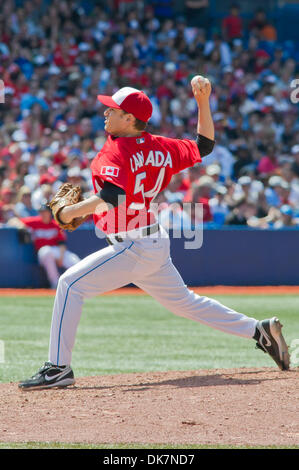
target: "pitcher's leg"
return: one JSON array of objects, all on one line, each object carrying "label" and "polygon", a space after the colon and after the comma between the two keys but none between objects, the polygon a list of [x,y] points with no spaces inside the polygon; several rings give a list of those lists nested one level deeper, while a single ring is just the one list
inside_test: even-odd
[{"label": "pitcher's leg", "polygon": [[252,338],[255,332],[258,321],[221,304],[221,303],[213,299],[203,296],[199,296],[187,288],[177,270],[169,259],[167,263],[157,272],[135,283],[159,302],[174,314],[194,320],[227,333],[248,338]]},{"label": "pitcher's leg", "polygon": [[49,361],[57,365],[69,365],[71,361],[72,350],[74,345],[76,333],[81,315],[84,298],[91,297],[123,286],[131,282],[129,275],[131,269],[133,269],[135,262],[127,253],[131,249],[131,244],[118,244],[120,245],[111,246],[90,255],[75,265],[70,268],[60,277],[57,288],[53,311],[51,329],[49,351]]}]

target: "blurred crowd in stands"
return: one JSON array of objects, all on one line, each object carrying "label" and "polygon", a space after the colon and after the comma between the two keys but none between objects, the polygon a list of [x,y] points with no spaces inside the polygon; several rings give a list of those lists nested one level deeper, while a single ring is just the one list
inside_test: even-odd
[{"label": "blurred crowd in stands", "polygon": [[0,103],[0,224],[5,225],[11,218],[36,215],[41,205],[50,199],[62,182],[68,181],[82,186],[85,196],[92,191],[89,164],[105,141],[103,107],[97,99],[97,94],[113,94],[119,87],[130,86],[142,89],[150,96],[154,109],[147,131],[171,137],[196,139],[197,107],[191,91],[190,80],[196,74],[206,75],[211,81],[213,89],[210,101],[216,130],[214,150],[201,164],[175,176],[166,191],[158,196],[160,221],[165,227],[174,228],[190,223],[194,226],[200,223],[200,211],[196,204],[187,207],[186,203],[201,203],[204,223],[208,226],[239,225],[262,228],[299,226],[299,107],[292,85],[298,73],[298,47],[290,41],[279,43],[275,27],[263,9],[259,9],[248,22],[243,20],[241,7],[235,4],[219,24],[215,26],[209,15],[209,0],[185,1],[185,15],[174,15],[170,1],[144,2],[113,0],[103,2],[51,0],[5,0],[0,13],[0,77],[5,84]]}]

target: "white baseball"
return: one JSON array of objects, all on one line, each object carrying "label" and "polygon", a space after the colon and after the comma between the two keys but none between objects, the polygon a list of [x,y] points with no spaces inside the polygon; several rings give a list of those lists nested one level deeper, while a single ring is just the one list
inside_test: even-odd
[{"label": "white baseball", "polygon": [[208,83],[208,79],[203,77],[204,76],[197,75],[193,77],[191,81],[191,86],[194,86],[199,88],[200,89],[202,84],[204,83]]},{"label": "white baseball", "polygon": [[191,81],[191,86],[193,87],[198,86],[196,87],[200,87],[200,82],[202,77],[199,75],[197,75],[193,77]]}]

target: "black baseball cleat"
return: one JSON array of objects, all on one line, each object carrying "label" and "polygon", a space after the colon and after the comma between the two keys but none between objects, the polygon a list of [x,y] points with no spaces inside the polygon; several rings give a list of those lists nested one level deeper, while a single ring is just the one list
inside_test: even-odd
[{"label": "black baseball cleat", "polygon": [[24,390],[41,389],[59,387],[66,387],[75,383],[74,375],[72,370],[70,366],[58,366],[54,365],[50,362],[45,362],[44,366],[40,368],[38,372],[30,378],[24,381],[19,383],[19,388]]},{"label": "black baseball cleat", "polygon": [[289,368],[290,358],[287,345],[281,331],[283,327],[277,317],[272,317],[274,318],[263,320],[258,322],[255,334],[253,338],[257,340],[256,347],[269,354],[276,363],[281,370],[288,370]]}]

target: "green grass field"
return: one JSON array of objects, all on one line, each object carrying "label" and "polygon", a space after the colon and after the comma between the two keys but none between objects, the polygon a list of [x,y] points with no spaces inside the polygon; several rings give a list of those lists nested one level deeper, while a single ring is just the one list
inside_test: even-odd
[{"label": "green grass field", "polygon": [[[253,341],[226,334],[192,321],[173,315],[148,296],[103,296],[86,301],[77,335],[72,364],[76,377],[82,376],[123,373],[141,371],[186,370],[220,368],[274,366],[273,361],[260,351],[255,350]],[[2,297],[0,301],[0,340],[4,341],[5,351],[5,362],[0,364],[0,382],[18,381],[34,373],[47,359],[53,297]],[[284,326],[284,334],[289,345],[293,339],[299,338],[298,314],[299,296],[294,295],[282,296],[228,296],[214,297],[224,304],[255,318],[260,319],[278,315]]]},{"label": "green grass field", "polygon": [[[277,367],[269,357],[256,349],[253,341],[226,334],[192,321],[173,315],[148,296],[129,296],[105,296],[87,300],[84,307],[73,354],[72,366],[77,377],[84,376],[135,372],[246,367]],[[0,363],[0,382],[16,382],[33,374],[47,359],[53,297],[1,297],[0,302],[0,339],[4,344],[4,362]],[[224,295],[214,297],[224,304],[260,320],[277,314],[284,326],[284,334],[288,344],[299,337],[298,316],[299,295],[258,295],[238,296]],[[93,446],[63,445],[56,443],[29,443],[9,444],[1,443],[0,448],[93,448]],[[119,444],[105,446],[100,444],[96,448],[132,448],[132,446]],[[166,448],[158,444],[149,446],[140,444],[140,448]]]}]

